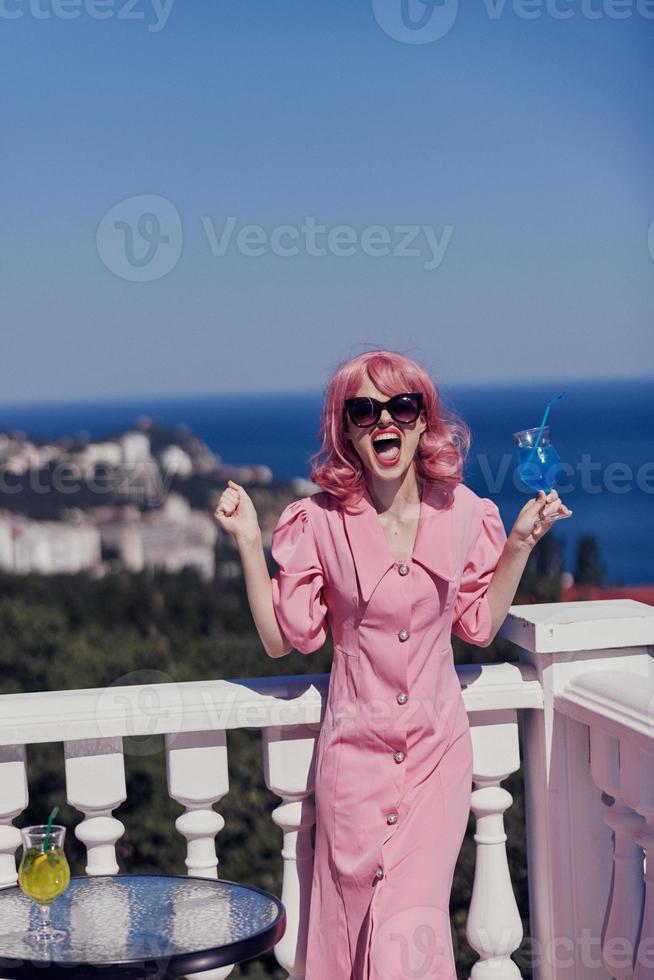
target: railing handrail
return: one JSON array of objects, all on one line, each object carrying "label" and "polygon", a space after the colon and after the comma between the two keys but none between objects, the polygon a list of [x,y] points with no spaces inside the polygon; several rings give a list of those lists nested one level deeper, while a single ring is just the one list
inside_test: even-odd
[{"label": "railing handrail", "polygon": [[498,634],[521,648],[534,654],[558,654],[639,647],[654,643],[654,606],[628,598],[521,604],[512,605]]},{"label": "railing handrail", "polygon": [[[10,694],[0,696],[0,745],[23,744],[57,741],[166,734],[181,732],[298,725],[320,725],[327,696],[330,673],[127,685],[62,691]],[[480,665],[464,665],[457,668],[466,710],[498,710],[506,708],[542,708],[542,689],[534,668],[526,664],[500,662]]]},{"label": "railing handrail", "polygon": [[624,736],[626,732],[632,733],[633,739],[642,749],[651,752],[654,741],[654,697],[644,678],[626,671],[604,670],[584,671],[569,681],[563,691],[554,696],[554,710],[586,725],[590,728],[595,727],[614,737]]}]

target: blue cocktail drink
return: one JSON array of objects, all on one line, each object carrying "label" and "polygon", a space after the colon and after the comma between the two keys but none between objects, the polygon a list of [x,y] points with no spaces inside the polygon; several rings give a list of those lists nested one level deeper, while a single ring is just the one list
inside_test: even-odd
[{"label": "blue cocktail drink", "polygon": [[530,428],[514,434],[513,438],[517,447],[518,459],[518,473],[523,483],[536,491],[543,490],[546,494],[550,493],[556,479],[561,462],[558,452],[550,442],[550,433],[549,426],[544,426],[535,449],[536,440],[541,427]]},{"label": "blue cocktail drink", "polygon": [[[556,480],[561,461],[558,453],[550,441],[550,429],[546,423],[552,405],[566,394],[564,390],[551,399],[547,405],[540,426],[513,433],[513,440],[517,447],[518,459],[517,471],[523,483],[537,491],[537,500],[541,491],[545,494],[543,501],[554,491],[553,485]],[[572,512],[566,507],[567,513],[553,513],[539,521],[549,523],[569,516]]]}]

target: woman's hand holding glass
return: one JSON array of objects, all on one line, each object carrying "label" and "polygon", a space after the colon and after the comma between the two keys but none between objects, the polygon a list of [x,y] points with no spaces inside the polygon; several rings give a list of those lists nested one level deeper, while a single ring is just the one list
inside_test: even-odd
[{"label": "woman's hand holding glass", "polygon": [[510,533],[513,541],[523,547],[532,548],[549,529],[555,520],[569,518],[573,512],[562,502],[556,489],[551,490],[547,495],[541,488],[535,498],[530,498],[520,510]]}]

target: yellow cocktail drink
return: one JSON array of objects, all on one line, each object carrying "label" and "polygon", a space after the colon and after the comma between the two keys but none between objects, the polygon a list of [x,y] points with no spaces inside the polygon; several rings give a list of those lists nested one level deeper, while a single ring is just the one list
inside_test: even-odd
[{"label": "yellow cocktail drink", "polygon": [[70,881],[70,869],[63,849],[55,846],[44,853],[39,846],[29,847],[24,853],[19,870],[18,881],[21,889],[30,897],[41,905],[49,904],[57,897],[64,892]]},{"label": "yellow cocktail drink", "polygon": [[37,928],[27,933],[24,938],[28,943],[41,945],[45,943],[62,942],[68,934],[63,930],[54,928],[49,921],[51,904],[66,890],[70,881],[70,870],[64,850],[65,827],[52,824],[52,818],[58,807],[53,810],[48,825],[39,825],[22,828],[23,852],[18,872],[18,883],[22,891],[38,904],[40,922]]}]

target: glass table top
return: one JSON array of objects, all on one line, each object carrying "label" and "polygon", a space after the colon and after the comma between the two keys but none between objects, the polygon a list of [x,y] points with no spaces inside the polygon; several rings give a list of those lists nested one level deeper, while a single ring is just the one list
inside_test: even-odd
[{"label": "glass table top", "polygon": [[14,960],[29,961],[44,975],[43,964],[57,962],[69,975],[72,964],[128,966],[149,961],[164,962],[179,957],[185,958],[185,972],[190,972],[194,957],[213,966],[241,961],[227,958],[230,949],[245,959],[267,950],[283,935],[285,924],[284,906],[275,896],[255,887],[232,882],[178,875],[119,875],[72,878],[68,890],[51,905],[51,924],[68,932],[66,939],[42,950],[23,941],[24,933],[38,924],[38,911],[34,903],[16,887],[0,890],[0,974],[5,976],[4,967]]}]

